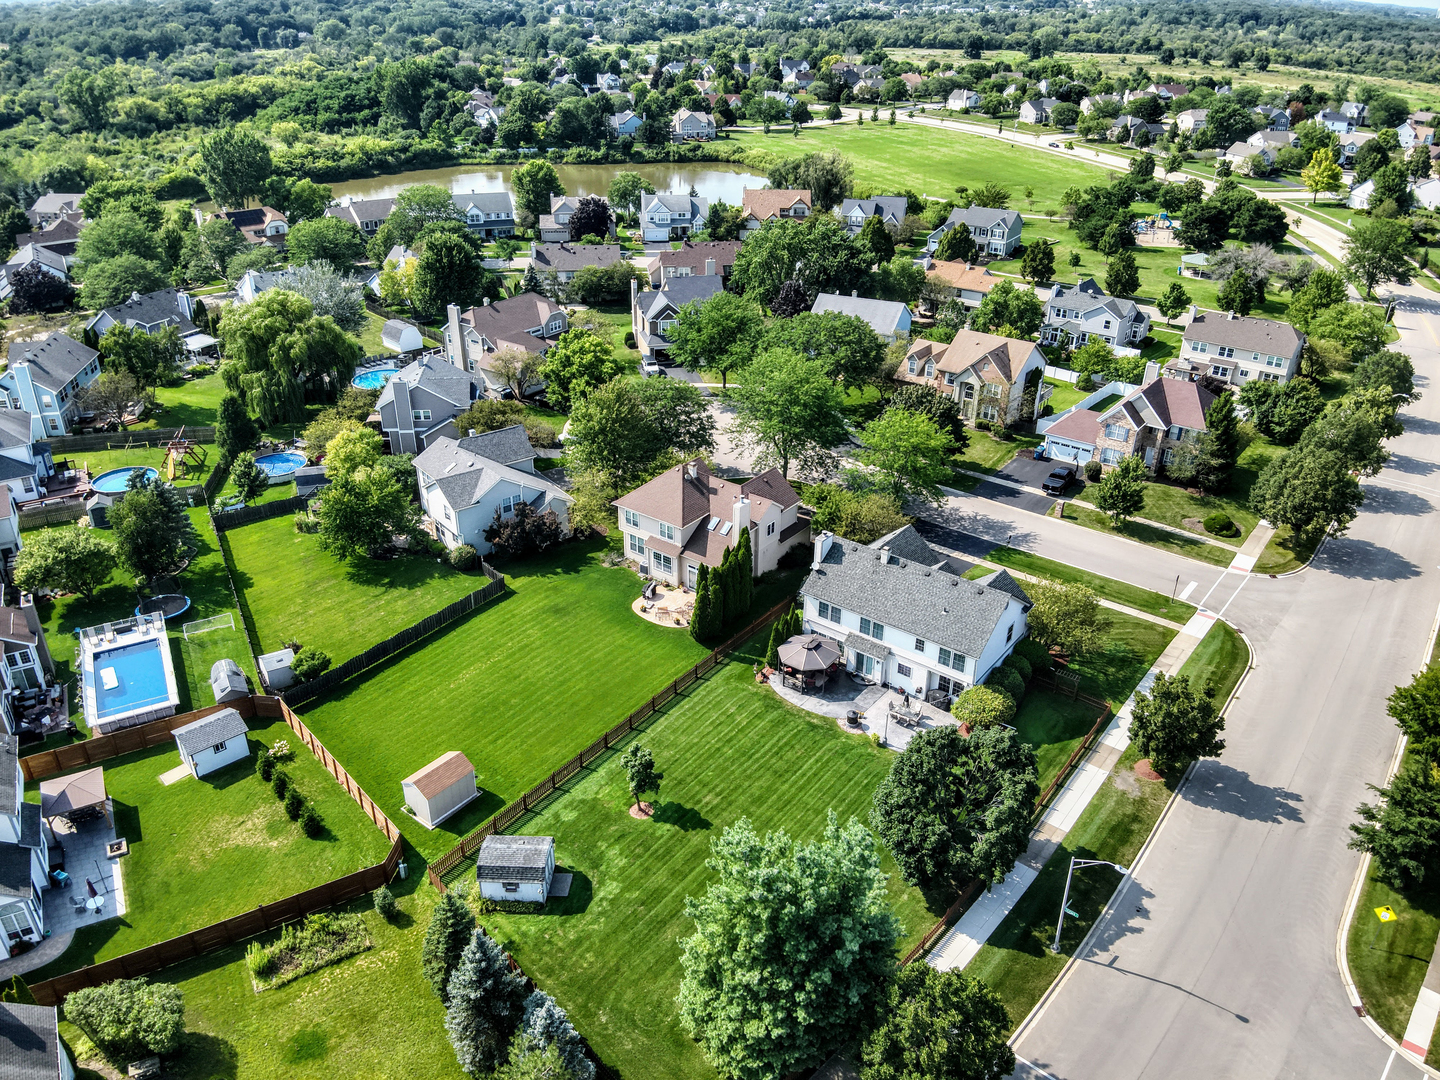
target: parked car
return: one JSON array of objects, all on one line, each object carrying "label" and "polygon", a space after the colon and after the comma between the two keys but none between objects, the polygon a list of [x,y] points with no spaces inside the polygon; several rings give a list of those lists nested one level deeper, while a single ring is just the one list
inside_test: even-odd
[{"label": "parked car", "polygon": [[640,366],[640,370],[643,376],[650,377],[661,374],[660,366],[657,360],[653,357],[646,357],[641,360]]},{"label": "parked car", "polygon": [[1050,142],[1046,145],[1051,148],[1059,148],[1059,144],[1055,142]]},{"label": "parked car", "polygon": [[1045,493],[1060,496],[1074,480],[1076,476],[1076,469],[1074,465],[1061,465],[1052,470],[1042,483],[1042,489]]}]

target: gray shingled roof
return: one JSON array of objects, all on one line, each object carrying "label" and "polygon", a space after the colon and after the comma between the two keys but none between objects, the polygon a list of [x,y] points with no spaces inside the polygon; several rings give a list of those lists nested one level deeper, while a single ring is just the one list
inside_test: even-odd
[{"label": "gray shingled roof", "polygon": [[1288,323],[1252,317],[1229,317],[1223,313],[1206,313],[1196,314],[1182,334],[1184,341],[1200,341],[1268,355],[1278,355],[1289,359],[1305,340],[1305,336]]},{"label": "gray shingled roof", "polygon": [[61,1075],[61,1048],[57,1028],[57,1015],[55,1007],[0,1002],[0,1075],[9,1080],[57,1080]]},{"label": "gray shingled roof", "polygon": [[943,646],[967,656],[980,657],[1006,613],[1013,595],[1006,589],[988,587],[940,570],[905,561],[897,565],[889,564],[881,550],[836,537],[819,567],[813,570],[802,587],[802,593]]},{"label": "gray shingled roof", "polygon": [[507,479],[532,491],[543,492],[568,502],[574,501],[562,488],[540,475],[514,469],[505,464],[464,449],[454,439],[440,437],[433,440],[415,460],[415,468],[434,481],[451,506],[457,510],[462,510],[474,504],[499,481]]},{"label": "gray shingled roof", "polygon": [[123,324],[136,323],[152,325],[168,321],[177,326],[182,336],[194,332],[197,328],[182,312],[179,306],[178,291],[172,287],[140,296],[132,294],[132,298],[98,313],[88,325],[93,325],[101,314],[108,314],[115,320]]},{"label": "gray shingled roof", "polygon": [[975,581],[978,584],[1005,592],[1029,607],[1031,603],[1030,599],[1016,580],[1006,570],[998,570]]},{"label": "gray shingled roof", "polygon": [[56,333],[42,341],[17,341],[8,346],[7,355],[11,367],[22,361],[29,363],[32,381],[54,393],[64,386],[99,355],[97,351],[89,348],[63,333]]},{"label": "gray shingled roof", "polygon": [[192,755],[233,738],[244,736],[248,730],[244,721],[236,709],[227,708],[177,729],[172,732],[177,742],[186,753]]},{"label": "gray shingled roof", "polygon": [[412,388],[421,388],[457,405],[466,407],[480,396],[483,388],[483,380],[461,369],[444,358],[435,356],[421,356],[399,370],[386,384],[377,400],[377,407],[394,402],[394,382],[402,381]]},{"label": "gray shingled roof", "polygon": [[554,842],[551,836],[510,836],[493,834],[484,838],[477,857],[477,875],[480,880],[543,881]]},{"label": "gray shingled roof", "polygon": [[458,194],[452,195],[452,201],[460,212],[468,215],[468,210],[472,207],[478,211],[486,213],[502,213],[508,217],[513,217],[513,204],[510,194],[505,191],[493,192]]},{"label": "gray shingled roof", "polygon": [[817,313],[831,311],[864,319],[877,334],[897,334],[902,315],[907,311],[906,305],[900,302],[820,292],[810,310]]},{"label": "gray shingled roof", "polygon": [[550,270],[561,272],[576,271],[588,266],[607,267],[626,261],[619,244],[571,244],[567,242],[533,244],[532,263],[538,273]]},{"label": "gray shingled roof", "polygon": [[1136,304],[1132,301],[1107,295],[1092,278],[1085,278],[1070,288],[1061,290],[1059,294],[1051,297],[1048,303],[1053,304],[1058,303],[1069,309],[1085,314],[1097,308],[1105,308],[1121,319],[1132,319],[1138,310]]},{"label": "gray shingled roof", "polygon": [[6,481],[36,475],[34,466],[0,454],[0,481]]},{"label": "gray shingled roof", "polygon": [[523,425],[516,424],[507,427],[459,439],[458,444],[461,449],[505,465],[512,465],[517,462],[533,460],[537,456],[528,439]]},{"label": "gray shingled roof", "polygon": [[972,206],[968,208],[957,208],[952,211],[946,221],[946,226],[953,226],[962,222],[969,228],[981,227],[987,229],[1002,223],[1008,231],[1021,223],[1021,216],[1018,211]]},{"label": "gray shingled roof", "polygon": [[15,815],[18,811],[15,785],[13,781],[18,769],[18,738],[14,735],[0,734],[0,815]]},{"label": "gray shingled roof", "polygon": [[30,848],[10,843],[0,843],[0,897],[27,899],[33,896],[33,887],[31,877],[31,866],[32,854]]},{"label": "gray shingled roof", "polygon": [[908,205],[907,199],[903,196],[881,196],[865,199],[850,198],[843,201],[838,212],[841,217],[848,219],[853,210],[858,206],[866,217],[876,216],[892,219],[897,222],[903,221]]},{"label": "gray shingled roof", "polygon": [[39,848],[42,843],[42,809],[39,803],[25,802],[21,807],[21,823],[20,844],[27,848]]},{"label": "gray shingled roof", "polygon": [[920,535],[913,525],[906,525],[873,542],[870,546],[887,552],[887,554],[907,561],[933,567],[945,561],[946,557],[930,546]]},{"label": "gray shingled roof", "polygon": [[677,310],[690,302],[706,300],[724,290],[721,277],[717,274],[673,277],[665,281],[663,287],[640,296],[639,300],[646,319],[652,319],[669,304]]}]

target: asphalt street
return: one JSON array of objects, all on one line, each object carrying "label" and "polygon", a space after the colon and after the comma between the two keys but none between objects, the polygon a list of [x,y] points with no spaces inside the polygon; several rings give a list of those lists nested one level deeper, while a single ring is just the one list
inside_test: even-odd
[{"label": "asphalt street", "polygon": [[[1243,630],[1254,651],[1255,667],[1227,714],[1226,752],[1197,766],[1140,864],[1084,951],[1038,1014],[1017,1034],[1016,1051],[1026,1063],[1015,1075],[1074,1080],[1195,1077],[1369,1077],[1408,1080],[1423,1073],[1391,1050],[1350,1007],[1337,966],[1336,939],[1360,856],[1346,847],[1355,807],[1369,796],[1366,784],[1383,782],[1398,736],[1383,707],[1390,691],[1418,671],[1440,598],[1440,533],[1434,513],[1440,501],[1440,401],[1428,394],[1404,413],[1407,433],[1393,442],[1390,467],[1365,485],[1366,503],[1347,535],[1328,541],[1308,570],[1282,578],[1234,573],[1027,512],[1016,499],[983,497],[992,484],[951,500],[924,527],[940,545],[973,557],[1002,542],[1165,593],[1184,591]],[[1396,323],[1427,388],[1440,368],[1440,306],[1425,293],[1407,289]]]}]

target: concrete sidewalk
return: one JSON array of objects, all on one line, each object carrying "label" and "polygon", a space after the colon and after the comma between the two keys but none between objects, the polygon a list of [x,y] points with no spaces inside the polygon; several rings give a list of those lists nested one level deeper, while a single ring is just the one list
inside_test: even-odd
[{"label": "concrete sidewalk", "polygon": [[1426,1058],[1440,1014],[1440,942],[1437,942],[1437,950],[1428,968],[1427,973],[1414,1006],[1401,1043],[1403,1049],[1419,1057],[1422,1061]]},{"label": "concrete sidewalk", "polygon": [[1216,616],[1202,609],[1180,630],[1141,681],[1099,739],[1059,791],[1032,832],[1030,846],[1004,881],[980,896],[925,960],[939,971],[966,967],[1023,895],[1101,787],[1130,743],[1128,731],[1136,694],[1148,691],[1158,674],[1175,675],[1216,621]]}]

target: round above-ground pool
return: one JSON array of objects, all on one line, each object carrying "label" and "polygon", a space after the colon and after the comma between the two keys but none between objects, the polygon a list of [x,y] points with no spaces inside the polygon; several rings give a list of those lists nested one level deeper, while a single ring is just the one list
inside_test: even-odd
[{"label": "round above-ground pool", "polygon": [[352,385],[358,388],[366,390],[380,390],[384,387],[391,377],[395,375],[398,369],[394,367],[383,367],[370,369],[356,374],[352,379]]},{"label": "round above-ground pool", "polygon": [[306,455],[296,452],[281,452],[262,455],[255,459],[256,465],[268,475],[271,483],[283,482],[291,478],[293,473],[306,464]]},{"label": "round above-ground pool", "polygon": [[113,494],[124,492],[127,488],[132,473],[142,472],[146,481],[160,476],[158,470],[152,467],[122,467],[105,472],[94,478],[91,483],[92,489],[98,492]]},{"label": "round above-ground pool", "polygon": [[144,599],[135,610],[135,615],[163,613],[165,620],[172,619],[189,610],[191,603],[189,598],[181,594],[162,594]]}]

